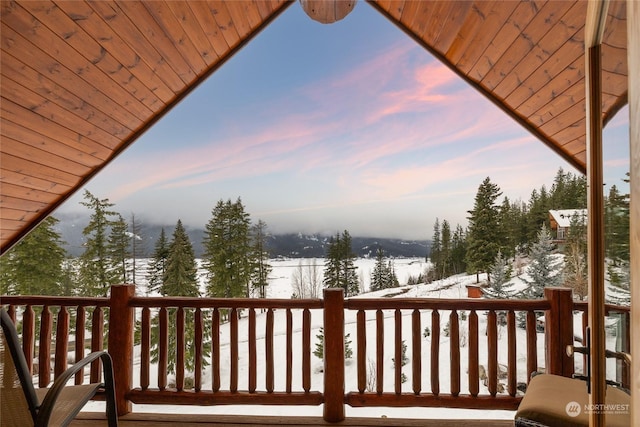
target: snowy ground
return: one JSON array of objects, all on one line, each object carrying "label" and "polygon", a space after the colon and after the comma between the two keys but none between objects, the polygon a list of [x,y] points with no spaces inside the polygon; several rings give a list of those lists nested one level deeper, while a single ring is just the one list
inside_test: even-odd
[{"label": "snowy ground", "polygon": [[[440,408],[353,408],[346,406],[346,416],[417,418],[438,418],[513,419],[514,412],[499,410],[468,410]],[[322,406],[218,406],[211,407],[134,405],[134,412],[195,413],[273,415],[322,415]],[[395,298],[411,297],[438,298],[467,298],[466,284],[476,283],[476,276],[456,276],[431,284],[410,286],[364,294],[365,297],[383,297],[393,293]],[[268,298],[291,298],[291,278],[300,263],[311,264],[313,259],[271,260],[273,269],[267,294]],[[384,391],[393,391],[393,384],[394,312],[385,312],[385,344]],[[348,310],[345,314],[345,332],[350,334],[352,340],[353,358],[347,361],[345,367],[346,391],[357,391],[356,344],[356,313]],[[293,390],[302,390],[300,375],[301,369],[301,311],[293,310],[294,340]],[[395,259],[395,270],[401,284],[405,284],[410,276],[417,276],[425,270],[427,263],[422,259]],[[240,356],[239,365],[239,390],[246,389],[248,373],[246,352],[247,340],[246,317],[239,321]],[[441,332],[440,350],[440,393],[449,393],[449,338]],[[460,320],[461,394],[468,394],[467,369],[468,365],[467,322]],[[258,390],[264,390],[264,322],[266,315],[257,313]],[[526,342],[524,329],[517,329],[517,344],[518,382],[526,382]],[[275,329],[274,345],[276,355],[285,352],[277,350],[285,347],[285,310],[276,310],[274,317]],[[228,366],[229,354],[227,324],[221,326],[221,387],[225,390],[230,382],[223,366]],[[430,389],[430,337],[424,337],[422,345],[422,390],[427,393]],[[366,291],[369,287],[370,276],[376,263],[374,259],[359,259],[356,263]],[[311,389],[322,391],[322,361],[312,354],[312,380]],[[486,316],[478,311],[480,338],[480,364],[486,366],[487,345],[483,332],[486,326]],[[411,311],[403,312],[402,335],[407,345],[407,356],[411,357]],[[498,336],[499,340],[498,363],[507,364],[506,329],[499,327]],[[275,391],[284,391],[285,365],[276,363],[275,370]],[[322,324],[322,312],[312,310],[312,349],[315,348],[316,335]],[[368,328],[367,342],[368,351],[367,358],[375,361],[375,328]],[[544,334],[538,334],[538,367],[544,367]],[[426,310],[422,316],[422,328],[431,327],[430,311]],[[441,331],[446,327],[450,312],[440,311]],[[138,385],[139,357],[134,359],[134,387]],[[411,379],[411,359],[402,371]],[[91,411],[100,407],[100,403],[94,401],[85,409]],[[204,384],[211,384],[210,371],[206,371],[203,380]],[[403,391],[410,392],[412,387],[409,379],[403,386]],[[517,277],[514,282],[518,288],[525,285]],[[374,322],[373,313],[367,313],[367,322]],[[488,393],[481,380],[480,394]],[[317,259],[321,272],[324,260]],[[152,389],[157,379],[151,377]],[[614,344],[615,339],[611,338],[610,349]],[[575,368],[581,369],[579,361]]]}]

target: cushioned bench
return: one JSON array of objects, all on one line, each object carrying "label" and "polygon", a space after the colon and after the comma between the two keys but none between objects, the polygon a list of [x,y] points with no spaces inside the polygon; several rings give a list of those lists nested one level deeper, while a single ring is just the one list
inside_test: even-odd
[{"label": "cushioned bench", "polygon": [[[515,426],[524,427],[589,426],[589,398],[585,381],[549,374],[541,374],[533,377],[515,415]],[[604,409],[607,427],[630,427],[630,396],[622,390],[611,386],[607,386],[606,393],[606,403]]]}]

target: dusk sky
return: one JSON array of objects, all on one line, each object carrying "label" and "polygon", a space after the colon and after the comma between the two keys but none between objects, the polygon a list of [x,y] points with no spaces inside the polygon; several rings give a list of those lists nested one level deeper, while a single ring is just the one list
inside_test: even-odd
[{"label": "dusk sky", "polygon": [[[190,228],[204,228],[217,201],[240,198],[253,221],[264,220],[271,233],[297,232],[334,234],[347,228],[352,236],[394,237],[410,239],[431,239],[435,218],[466,226],[467,210],[471,209],[478,186],[488,175],[510,199],[528,201],[532,190],[544,184],[549,188],[558,169],[578,174],[576,170],[449,70],[362,0],[344,20],[327,26],[308,19],[297,2],[286,11],[84,187],[100,199],[108,198],[128,221],[132,213],[145,224],[162,224],[173,227],[179,218]],[[605,183],[624,188],[622,180],[629,168],[628,145],[628,109],[624,108],[605,129]],[[81,189],[57,212],[84,212]]]}]

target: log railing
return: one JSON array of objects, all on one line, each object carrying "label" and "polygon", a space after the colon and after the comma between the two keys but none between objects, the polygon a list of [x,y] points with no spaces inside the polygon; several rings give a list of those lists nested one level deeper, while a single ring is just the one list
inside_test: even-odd
[{"label": "log railing", "polygon": [[[50,381],[51,342],[55,342],[54,377],[66,367],[71,330],[75,336],[74,352],[76,360],[85,353],[85,341],[91,340],[91,350],[103,349],[103,336],[108,332],[108,349],[113,357],[119,415],[131,411],[131,403],[203,405],[324,405],[324,418],[328,421],[344,420],[344,406],[401,406],[515,409],[521,397],[517,390],[518,383],[526,383],[532,372],[539,370],[564,375],[573,374],[573,359],[566,355],[565,346],[573,343],[573,311],[582,308],[573,304],[569,289],[549,288],[543,300],[435,299],[393,299],[343,298],[342,290],[327,289],[322,300],[185,298],[177,297],[136,297],[132,285],[112,286],[110,298],[25,297],[5,296],[2,301],[21,328],[27,360],[34,360],[36,313],[39,313],[38,366],[39,385],[44,388]],[[312,335],[324,326],[323,385],[312,385]],[[345,378],[345,327],[354,332],[357,378]],[[544,332],[544,352],[538,352],[540,330],[546,323],[555,325]],[[506,366],[506,384],[499,384],[498,373],[502,365]],[[192,386],[184,375],[188,370],[193,373]],[[527,359],[519,364],[516,355],[525,353]],[[284,333],[278,333],[274,325],[284,324]],[[481,370],[486,372],[486,386],[481,383]],[[402,369],[406,351],[408,375]],[[383,337],[393,334],[389,348]],[[175,378],[169,374],[171,363],[175,366]],[[85,334],[88,321],[91,333]]]},{"label": "log railing", "polygon": [[[610,304],[605,304],[605,316],[612,321],[613,326],[616,330],[615,335],[615,343],[608,350],[625,352],[629,354],[631,342],[630,337],[630,307]],[[630,389],[631,379],[631,370],[629,364],[619,358],[607,363],[615,363],[616,367],[615,372],[615,378],[606,378],[613,380],[626,389]],[[582,302],[574,302],[574,310],[580,317],[580,328],[581,334],[575,337],[576,341],[583,343],[587,332],[588,320],[588,302],[580,301]],[[587,356],[583,354],[581,366],[586,366],[587,360]]]}]

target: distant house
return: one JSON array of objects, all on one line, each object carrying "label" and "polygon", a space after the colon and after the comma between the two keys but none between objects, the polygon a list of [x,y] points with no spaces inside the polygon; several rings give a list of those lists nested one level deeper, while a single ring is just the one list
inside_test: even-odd
[{"label": "distant house", "polygon": [[576,217],[584,224],[586,224],[587,213],[587,209],[566,209],[564,210],[549,210],[549,216],[550,226],[555,243],[561,244],[567,239],[572,219]]}]

